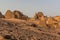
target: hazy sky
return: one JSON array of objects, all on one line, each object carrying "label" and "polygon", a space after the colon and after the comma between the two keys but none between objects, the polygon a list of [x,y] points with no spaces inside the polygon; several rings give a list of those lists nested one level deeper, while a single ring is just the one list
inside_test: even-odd
[{"label": "hazy sky", "polygon": [[56,15],[60,15],[60,0],[0,0],[0,11],[3,13],[7,12],[5,11],[9,9],[10,10],[18,10],[22,12],[26,15],[31,16],[33,16],[35,12],[41,11],[46,15],[51,16]]}]

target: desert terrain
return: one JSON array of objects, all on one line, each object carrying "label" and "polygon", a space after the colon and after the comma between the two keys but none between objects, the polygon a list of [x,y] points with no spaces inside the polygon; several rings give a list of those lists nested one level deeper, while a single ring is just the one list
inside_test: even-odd
[{"label": "desert terrain", "polygon": [[34,17],[29,17],[25,15],[21,12],[17,10],[11,11],[12,10],[7,10],[7,12],[3,15],[0,11],[0,40],[60,40],[60,16],[56,15],[58,16],[52,16],[54,17],[49,16],[45,16],[43,13],[43,12],[34,13],[36,14],[32,16]]}]

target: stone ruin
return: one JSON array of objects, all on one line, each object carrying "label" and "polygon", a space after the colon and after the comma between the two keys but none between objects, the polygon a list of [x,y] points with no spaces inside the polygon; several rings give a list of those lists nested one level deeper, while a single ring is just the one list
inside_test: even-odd
[{"label": "stone ruin", "polygon": [[[17,10],[16,10],[12,12],[11,10],[6,10],[8,11],[4,14],[6,15],[2,15],[1,11],[0,14],[0,40],[60,40],[60,16],[55,16],[53,17],[49,16],[49,17],[44,15],[43,12],[34,13],[36,14],[32,17],[29,17],[25,15],[21,12]],[[1,20],[1,18],[2,18],[2,19]],[[8,20],[9,19],[11,20]],[[16,21],[16,19],[17,19],[17,20]]]},{"label": "stone ruin", "polygon": [[20,19],[26,20],[30,17],[24,15],[22,12],[16,10],[12,12],[13,11],[8,10],[7,11],[4,16],[5,16],[6,19],[11,19],[11,18],[15,19],[13,18]]},{"label": "stone ruin", "polygon": [[0,13],[0,18],[5,18],[4,15],[2,15],[1,11]]},{"label": "stone ruin", "polygon": [[0,14],[0,18],[11,19],[16,19],[27,20],[28,22],[32,22],[40,26],[45,27],[49,26],[50,27],[56,28],[60,28],[60,16],[49,17],[44,15],[43,12],[41,12],[35,13],[34,17],[29,17],[25,15],[21,12],[17,10],[16,10],[12,12],[11,10],[6,10],[8,11],[4,14],[6,15],[2,15],[1,11]]}]

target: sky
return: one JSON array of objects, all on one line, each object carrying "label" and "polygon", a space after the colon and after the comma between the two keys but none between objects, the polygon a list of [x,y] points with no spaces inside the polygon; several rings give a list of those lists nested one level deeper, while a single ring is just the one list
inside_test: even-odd
[{"label": "sky", "polygon": [[18,10],[22,12],[24,13],[22,14],[24,14],[31,17],[32,16],[37,12],[43,12],[45,14],[43,15],[52,16],[60,15],[60,0],[0,0],[0,10],[4,15],[7,10],[13,10],[11,11]]}]

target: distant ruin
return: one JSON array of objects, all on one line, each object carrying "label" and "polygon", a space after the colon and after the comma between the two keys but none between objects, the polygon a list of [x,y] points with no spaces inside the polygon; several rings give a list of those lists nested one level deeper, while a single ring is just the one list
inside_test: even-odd
[{"label": "distant ruin", "polygon": [[12,11],[10,10],[6,10],[8,11],[4,14],[6,15],[2,15],[1,11],[0,14],[0,40],[60,40],[60,16],[55,16],[53,17],[49,16],[49,17],[44,15],[43,12],[34,13],[36,14],[32,17],[29,17],[25,15],[21,12],[17,10]]},{"label": "distant ruin", "polygon": [[35,23],[39,25],[40,26],[48,27],[47,26],[47,25],[51,26],[49,27],[60,28],[60,16],[56,16],[52,17],[51,16],[49,17],[44,15],[43,12],[34,13],[36,14],[32,17],[29,17],[25,15],[21,12],[17,10],[14,10],[13,12],[10,10],[6,10],[8,11],[4,14],[6,15],[2,15],[1,11],[0,14],[0,18],[11,19],[16,19],[27,20],[27,21]]}]

